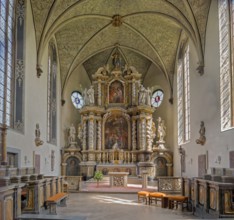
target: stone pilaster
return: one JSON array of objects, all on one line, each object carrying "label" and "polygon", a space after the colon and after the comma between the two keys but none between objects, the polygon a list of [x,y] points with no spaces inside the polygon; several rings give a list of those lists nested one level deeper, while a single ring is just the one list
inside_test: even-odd
[{"label": "stone pilaster", "polygon": [[167,175],[169,176],[173,176],[173,170],[172,163],[168,163],[166,164],[167,168]]},{"label": "stone pilaster", "polygon": [[61,166],[62,166],[61,169],[61,174],[64,176],[66,176],[66,169],[67,163],[62,163]]},{"label": "stone pilaster", "polygon": [[142,188],[146,189],[148,185],[148,172],[146,171],[142,171],[142,174],[141,174],[143,178],[142,179],[143,183],[142,181]]}]

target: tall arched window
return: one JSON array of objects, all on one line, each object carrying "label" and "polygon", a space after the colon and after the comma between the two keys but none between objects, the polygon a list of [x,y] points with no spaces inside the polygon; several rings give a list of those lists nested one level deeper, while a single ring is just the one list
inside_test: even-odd
[{"label": "tall arched window", "polygon": [[14,65],[14,44],[13,46],[14,40],[14,4],[15,0],[1,0],[0,9],[0,124],[4,124],[8,126],[12,126],[12,84]]},{"label": "tall arched window", "polygon": [[25,20],[26,2],[23,0],[17,0],[16,3],[16,10],[15,15],[16,13],[15,24],[15,64],[14,91],[14,113],[13,128],[18,131],[22,133],[24,132],[24,108],[25,76],[25,43]]},{"label": "tall arched window", "polygon": [[234,29],[233,27],[234,23],[234,2],[231,0],[219,0],[219,34],[220,56],[220,91],[221,113],[221,130],[223,131],[232,128],[234,125],[234,110],[233,103],[234,105],[233,94],[234,96],[233,87],[233,59],[234,55],[233,51]]},{"label": "tall arched window", "polygon": [[50,42],[49,45],[48,65],[48,95],[47,114],[47,136],[48,142],[52,144],[56,144],[57,142],[57,93],[57,57],[55,45],[53,42]]},{"label": "tall arched window", "polygon": [[177,106],[178,126],[178,144],[182,144],[189,141],[190,139],[190,86],[189,65],[189,46],[188,46],[182,51],[181,55],[182,54],[179,60],[178,59],[177,74]]}]

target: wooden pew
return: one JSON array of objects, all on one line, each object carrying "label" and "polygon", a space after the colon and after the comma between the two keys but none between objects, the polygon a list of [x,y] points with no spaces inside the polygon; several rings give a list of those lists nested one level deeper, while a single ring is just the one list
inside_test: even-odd
[{"label": "wooden pew", "polygon": [[56,209],[57,205],[59,204],[61,206],[66,206],[66,200],[68,196],[68,194],[66,193],[57,193],[56,195],[49,197],[46,201],[46,206],[49,207],[49,213],[52,214],[57,214]]}]

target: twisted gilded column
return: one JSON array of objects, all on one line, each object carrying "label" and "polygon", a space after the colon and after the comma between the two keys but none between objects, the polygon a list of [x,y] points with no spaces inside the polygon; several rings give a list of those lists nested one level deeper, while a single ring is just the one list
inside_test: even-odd
[{"label": "twisted gilded column", "polygon": [[89,150],[93,150],[94,148],[94,119],[91,115],[91,117],[89,117],[88,126],[89,126],[88,133],[88,144]]},{"label": "twisted gilded column", "polygon": [[101,118],[98,118],[97,129],[97,150],[101,150],[102,142],[102,129],[101,122]]},{"label": "twisted gilded column", "polygon": [[87,148],[86,144],[87,146],[86,140],[87,130],[86,121],[84,118],[83,125],[83,137],[82,146],[83,150],[86,150]]},{"label": "twisted gilded column", "polygon": [[102,95],[101,86],[101,82],[99,79],[97,86],[98,84],[98,89],[97,87],[98,93],[98,106],[101,106],[102,104]]},{"label": "twisted gilded column", "polygon": [[141,140],[141,150],[146,150],[146,121],[145,117],[143,117],[140,119],[141,127],[141,132],[140,130],[141,134],[140,136]]},{"label": "twisted gilded column", "polygon": [[150,151],[152,150],[152,141],[153,143],[152,134],[152,118],[148,118],[146,124],[146,129],[147,145],[147,150]]},{"label": "twisted gilded column", "polygon": [[133,117],[132,120],[132,150],[136,150],[136,118]]},{"label": "twisted gilded column", "polygon": [[132,83],[132,105],[136,105],[137,104],[136,97],[136,87],[135,80],[133,80]]}]

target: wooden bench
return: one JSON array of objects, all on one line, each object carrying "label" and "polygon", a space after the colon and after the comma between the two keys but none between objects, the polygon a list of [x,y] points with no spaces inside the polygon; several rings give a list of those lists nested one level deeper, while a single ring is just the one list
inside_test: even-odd
[{"label": "wooden bench", "polygon": [[166,194],[165,193],[157,192],[151,192],[153,193],[149,193],[149,205],[153,203],[151,202],[155,201],[155,204],[157,204],[157,201],[161,201],[162,204],[162,200],[164,196],[165,198]]},{"label": "wooden bench", "polygon": [[[168,196],[168,203],[169,209],[173,209],[175,206],[177,210],[179,204],[180,206],[181,204],[181,208],[183,212],[184,208],[187,208],[188,210],[188,197],[180,195],[170,195],[172,196]],[[185,207],[184,206],[185,203]]]},{"label": "wooden bench", "polygon": [[148,191],[139,191],[138,194],[138,201],[139,203],[142,198],[143,202],[145,201],[146,205],[148,203],[148,199],[149,193]]},{"label": "wooden bench", "polygon": [[49,209],[49,213],[52,214],[57,214],[56,210],[56,206],[59,204],[61,206],[66,206],[66,200],[68,196],[68,194],[66,193],[57,193],[56,195],[49,197],[46,201],[46,205]]}]

